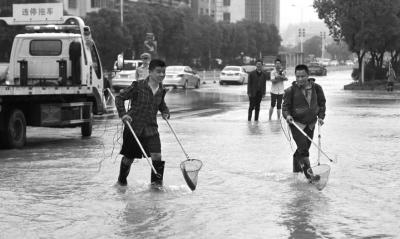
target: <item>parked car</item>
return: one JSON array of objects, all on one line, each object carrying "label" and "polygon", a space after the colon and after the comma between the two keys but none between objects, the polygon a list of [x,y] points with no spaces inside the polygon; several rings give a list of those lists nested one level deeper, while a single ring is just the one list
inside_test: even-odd
[{"label": "parked car", "polygon": [[171,86],[175,88],[180,87],[184,88],[185,89],[189,87],[199,88],[200,86],[200,78],[195,71],[192,70],[191,67],[187,66],[167,66],[166,69],[165,77],[163,81],[163,85],[166,86]]},{"label": "parked car", "polygon": [[345,63],[347,66],[354,66],[354,62],[351,60],[346,60]]},{"label": "parked car", "polygon": [[321,64],[316,62],[313,62],[308,64],[309,71],[309,75],[327,76],[327,70],[325,66]]},{"label": "parked car", "polygon": [[143,64],[141,60],[124,60],[124,62],[123,67],[121,71],[116,72],[115,76],[112,78],[111,83],[113,89],[117,92],[122,89],[129,87],[132,83],[134,81],[136,81],[136,68]]},{"label": "parked car", "polygon": [[244,84],[248,82],[248,75],[242,66],[225,66],[221,72],[220,75],[220,82],[219,80],[220,85],[223,85],[225,83],[235,83]]}]

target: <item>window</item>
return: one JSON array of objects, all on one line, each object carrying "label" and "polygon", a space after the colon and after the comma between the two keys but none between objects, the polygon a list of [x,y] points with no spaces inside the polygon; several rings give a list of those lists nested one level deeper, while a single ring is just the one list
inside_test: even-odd
[{"label": "window", "polygon": [[100,8],[100,0],[91,0],[91,8]]},{"label": "window", "polygon": [[30,43],[30,47],[29,51],[32,56],[57,56],[61,54],[62,48],[62,42],[59,40],[32,40]]},{"label": "window", "polygon": [[91,44],[90,49],[91,56],[93,63],[93,67],[97,77],[98,78],[100,79],[101,77],[101,66],[100,59],[99,59],[97,51],[94,44]]},{"label": "window", "polygon": [[68,3],[68,8],[75,9],[77,8],[77,0],[69,0]]},{"label": "window", "polygon": [[224,0],[223,3],[224,6],[230,6],[230,0]]},{"label": "window", "polygon": [[230,22],[230,13],[223,13],[223,21]]}]

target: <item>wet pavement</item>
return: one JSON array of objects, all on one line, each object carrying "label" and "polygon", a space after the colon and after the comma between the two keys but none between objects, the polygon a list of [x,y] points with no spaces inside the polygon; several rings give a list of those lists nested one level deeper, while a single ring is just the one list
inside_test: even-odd
[{"label": "wet pavement", "polygon": [[[163,158],[166,162],[163,192],[149,189],[150,169],[145,159],[134,162],[126,189],[114,186],[119,168],[122,123],[116,118],[97,118],[91,138],[81,138],[79,128],[67,129],[28,128],[28,144],[23,150],[0,150],[0,238],[397,238],[400,233],[400,177],[399,151],[400,135],[400,92],[343,91],[343,85],[351,82],[350,71],[328,73],[328,77],[317,77],[317,82],[323,86],[327,99],[327,114],[326,123],[322,128],[322,148],[330,156],[339,160],[335,165],[324,158],[320,162],[331,165],[331,173],[327,187],[321,192],[301,178],[294,180],[292,172],[291,145],[283,133],[280,121],[276,120],[268,121],[269,96],[263,99],[259,123],[247,122],[247,106],[246,86],[232,85],[204,84],[199,90],[170,90],[166,99],[172,113],[170,121],[189,156],[203,161],[204,165],[200,172],[197,190],[192,193],[186,185],[179,168],[180,162],[186,159],[166,123],[159,119]],[[317,151],[312,146],[311,160],[316,163]]]}]

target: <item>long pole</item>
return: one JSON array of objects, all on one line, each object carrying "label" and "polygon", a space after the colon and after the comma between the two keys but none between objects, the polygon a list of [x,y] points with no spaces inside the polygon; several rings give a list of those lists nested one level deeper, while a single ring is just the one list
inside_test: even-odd
[{"label": "long pole", "polygon": [[121,22],[121,26],[123,26],[123,0],[120,0],[120,12]]},{"label": "long pole", "polygon": [[262,0],[259,0],[259,21],[261,24],[262,20]]}]

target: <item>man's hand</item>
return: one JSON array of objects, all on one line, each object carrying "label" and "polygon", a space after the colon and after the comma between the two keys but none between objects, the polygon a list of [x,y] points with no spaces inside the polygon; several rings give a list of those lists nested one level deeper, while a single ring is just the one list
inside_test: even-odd
[{"label": "man's hand", "polygon": [[320,126],[321,124],[321,127],[324,123],[324,120],[320,118],[318,118],[318,122]]},{"label": "man's hand", "polygon": [[293,124],[294,120],[292,116],[288,115],[286,118],[287,123],[292,124]]},{"label": "man's hand", "polygon": [[131,123],[132,122],[132,118],[127,114],[126,114],[122,116],[121,119],[123,123],[127,122]]},{"label": "man's hand", "polygon": [[168,113],[162,113],[162,117],[165,121],[166,120],[170,118],[170,114]]}]

